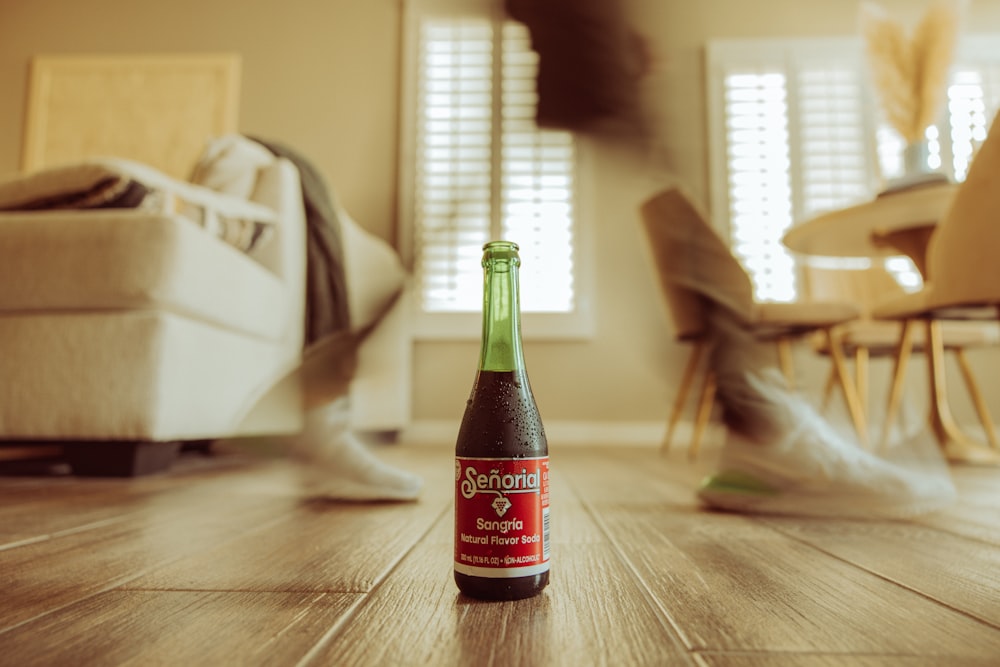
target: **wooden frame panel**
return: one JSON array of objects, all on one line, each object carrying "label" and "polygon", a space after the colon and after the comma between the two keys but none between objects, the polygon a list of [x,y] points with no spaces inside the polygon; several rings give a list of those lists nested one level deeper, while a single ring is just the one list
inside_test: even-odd
[{"label": "wooden frame panel", "polygon": [[21,168],[28,171],[94,156],[116,156],[144,162],[178,178],[186,178],[208,138],[237,131],[241,67],[240,56],[231,54],[37,56],[32,60]]}]

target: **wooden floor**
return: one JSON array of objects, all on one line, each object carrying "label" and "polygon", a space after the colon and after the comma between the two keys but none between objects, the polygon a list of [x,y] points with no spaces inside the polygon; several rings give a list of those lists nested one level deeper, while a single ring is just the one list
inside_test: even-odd
[{"label": "wooden floor", "polygon": [[379,456],[424,475],[427,486],[420,502],[404,504],[337,504],[299,498],[289,468],[226,457],[185,459],[166,475],[128,480],[0,476],[0,665],[526,665],[939,666],[1000,664],[1000,469],[955,469],[962,501],[948,511],[913,522],[871,522],[761,518],[701,511],[692,495],[699,473],[679,455],[661,458],[655,448],[552,448],[553,582],[542,596],[518,602],[482,603],[459,596],[452,579],[452,450],[397,444],[379,449]]}]

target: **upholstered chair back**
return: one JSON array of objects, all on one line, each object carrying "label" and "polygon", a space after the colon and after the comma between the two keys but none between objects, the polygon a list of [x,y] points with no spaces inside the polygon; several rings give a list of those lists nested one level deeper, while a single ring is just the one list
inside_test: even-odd
[{"label": "upholstered chair back", "polygon": [[974,157],[966,179],[957,189],[950,206],[933,234],[928,251],[928,273],[931,280],[928,307],[993,304],[1000,303],[1000,114],[998,114],[986,139]]},{"label": "upholstered chair back", "polygon": [[671,187],[653,196],[641,206],[641,215],[662,290],[679,339],[689,339],[702,335],[706,329],[705,300],[710,300],[731,310],[743,321],[751,321],[754,307],[752,284],[748,275],[721,237],[712,227],[705,216],[680,188]]}]

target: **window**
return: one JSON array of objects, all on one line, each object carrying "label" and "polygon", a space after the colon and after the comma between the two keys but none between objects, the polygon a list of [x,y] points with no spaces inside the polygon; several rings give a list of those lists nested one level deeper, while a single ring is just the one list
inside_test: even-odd
[{"label": "window", "polygon": [[414,0],[408,4],[407,32],[408,78],[402,107],[412,116],[404,117],[403,193],[400,218],[406,254],[411,261],[416,284],[417,334],[434,337],[479,337],[482,300],[482,245],[492,239],[512,240],[520,245],[522,321],[525,337],[587,334],[581,275],[581,234],[576,200],[578,149],[571,133],[538,129],[534,121],[537,54],[531,49],[528,31],[522,24],[506,21],[492,4],[463,3],[461,11],[440,2]]},{"label": "window", "polygon": [[[791,225],[825,210],[849,205],[874,195],[884,180],[902,175],[902,139],[883,120],[868,81],[861,40],[848,38],[824,40],[719,41],[708,46],[708,75],[712,176],[712,208],[719,219],[727,220],[732,247],[752,278],[757,299],[789,302],[797,297],[795,261],[780,240]],[[997,36],[965,37],[951,70],[946,107],[939,122],[926,130],[929,143],[928,167],[963,181],[971,155],[984,138],[990,121],[1000,106],[1000,52],[987,46],[996,43]],[[904,286],[919,287],[919,276],[908,260],[894,258],[887,264]]]}]

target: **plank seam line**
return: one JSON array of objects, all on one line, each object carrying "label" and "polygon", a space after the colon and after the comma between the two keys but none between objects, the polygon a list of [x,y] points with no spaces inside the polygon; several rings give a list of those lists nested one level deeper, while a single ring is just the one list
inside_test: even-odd
[{"label": "plank seam line", "polygon": [[[63,604],[46,610],[32,617],[6,627],[0,628],[0,636],[23,626],[39,620],[47,616],[64,610],[68,608],[117,589],[132,590],[132,589],[123,589],[129,582],[134,581],[158,569],[169,566],[192,555],[185,554],[139,571],[120,578],[90,593],[74,599]],[[249,534],[267,529],[271,524],[286,520],[286,515],[281,515],[244,533],[235,534],[221,542],[219,546],[235,540]],[[124,516],[106,520],[112,522],[125,519]],[[70,530],[76,533],[76,528]],[[148,590],[146,589],[134,589],[135,590]]]},{"label": "plank seam line", "polygon": [[404,551],[387,567],[382,576],[378,578],[369,590],[360,595],[298,661],[294,667],[304,667],[315,660],[320,652],[336,638],[354,618],[361,609],[391,576],[410,553],[414,551],[438,524],[450,508],[446,505],[429,524],[426,530],[417,537],[408,549]]},{"label": "plank seam line", "polygon": [[592,506],[579,491],[574,481],[570,480],[569,485],[585,510],[598,527],[610,546],[632,575],[646,600],[654,609],[660,611],[656,615],[661,625],[667,631],[669,635],[689,657],[692,661],[696,659],[690,654],[694,650],[687,636],[650,588],[637,569],[612,536],[605,523]]}]

